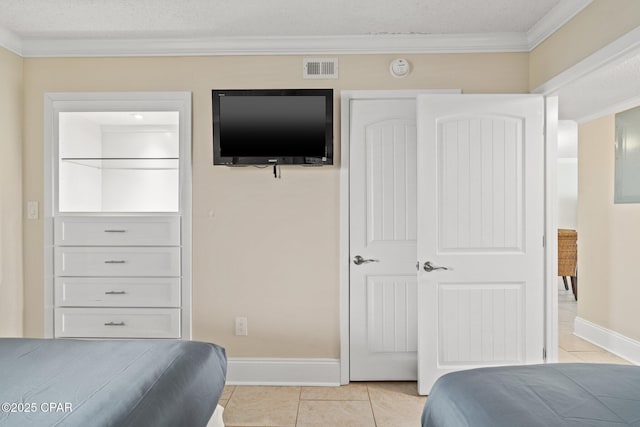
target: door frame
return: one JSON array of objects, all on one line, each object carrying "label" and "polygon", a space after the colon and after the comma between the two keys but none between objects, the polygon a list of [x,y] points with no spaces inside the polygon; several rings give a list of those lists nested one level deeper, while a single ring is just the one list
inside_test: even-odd
[{"label": "door frame", "polygon": [[[350,205],[349,182],[350,164],[350,105],[353,100],[388,99],[415,99],[418,94],[431,93],[461,93],[460,89],[436,91],[424,90],[364,90],[340,91],[341,105],[340,195],[339,204],[340,208],[339,221],[340,228],[339,245],[339,287],[340,339],[340,384],[348,384],[350,373],[350,340],[349,327],[350,323],[349,298],[350,247],[349,242],[350,227],[349,223]],[[545,215],[544,222],[546,242],[544,252],[545,261],[544,334],[547,362],[557,362],[557,332],[558,304],[556,288],[557,282],[555,275],[557,260],[557,244],[556,239],[557,219],[553,216],[557,212],[556,179],[557,147],[550,143],[557,135],[557,126],[545,126],[544,171],[545,181],[544,185]],[[545,117],[551,117],[555,113],[557,118],[558,102],[556,97],[550,97],[545,102]]]}]

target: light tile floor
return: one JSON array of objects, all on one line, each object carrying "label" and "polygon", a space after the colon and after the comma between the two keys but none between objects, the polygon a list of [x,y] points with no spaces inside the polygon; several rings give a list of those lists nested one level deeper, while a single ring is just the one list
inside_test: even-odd
[{"label": "light tile floor", "polygon": [[630,364],[630,362],[615,355],[574,335],[574,322],[577,312],[577,304],[571,290],[566,291],[559,280],[558,311],[559,329],[558,333],[559,337],[558,342],[559,348],[558,350],[559,362],[568,363],[603,363]]},{"label": "light tile floor", "polygon": [[223,417],[226,427],[272,426],[303,427],[412,427],[420,425],[419,421],[426,397],[417,395],[416,382],[354,382],[342,387],[310,387],[242,386],[226,386],[220,404],[225,407]]},{"label": "light tile floor", "polygon": [[[304,427],[416,427],[420,425],[420,417],[426,398],[417,394],[416,382],[355,382],[341,387],[286,387],[264,386],[227,386],[220,403],[224,408],[224,422],[227,427],[258,427],[271,426]],[[573,322],[576,315],[577,305],[570,290],[566,292],[560,284],[559,295],[559,362],[630,363],[610,353],[573,335]]]}]

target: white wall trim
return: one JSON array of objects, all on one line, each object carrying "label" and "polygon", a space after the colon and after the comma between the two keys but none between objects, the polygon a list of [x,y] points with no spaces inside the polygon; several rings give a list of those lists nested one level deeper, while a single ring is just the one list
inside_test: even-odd
[{"label": "white wall trim", "polygon": [[[629,67],[625,64],[630,61],[636,61],[640,54],[640,27],[630,31],[544,83],[531,92],[546,95],[558,95],[560,100],[562,118],[582,123],[637,106],[640,98],[637,94],[635,83],[635,77],[632,72],[622,73],[622,77],[618,71]],[[614,89],[619,94],[612,98],[594,99],[593,93],[607,90],[603,82],[608,72],[618,77]],[[624,95],[624,87],[629,87],[628,95]]]},{"label": "white wall trim", "polygon": [[585,340],[601,347],[608,351],[637,365],[640,364],[640,342],[627,337],[621,334],[579,317],[576,317],[574,323],[575,335]]},{"label": "white wall trim", "polygon": [[350,195],[349,191],[350,185],[349,165],[350,161],[350,100],[358,96],[359,91],[341,91],[340,95],[341,103],[340,111],[341,115],[341,130],[340,143],[341,147],[340,162],[339,229],[339,292],[340,299],[339,304],[340,350],[340,384],[348,384],[350,380],[350,290],[349,282],[350,274],[350,221],[349,217]]},{"label": "white wall trim", "polygon": [[271,55],[326,54],[435,53],[519,52],[529,52],[526,34],[521,33],[443,34],[377,34],[350,36],[255,37],[165,38],[129,39],[32,39],[22,40],[21,54],[25,57],[93,57],[116,56],[188,56],[211,55]]},{"label": "white wall trim", "polygon": [[3,47],[12,52],[18,55],[23,56],[22,48],[23,44],[22,39],[14,33],[0,26],[0,47]]},{"label": "white wall trim", "polygon": [[640,104],[640,96],[636,96],[619,103],[609,105],[605,108],[592,113],[586,116],[580,117],[574,120],[579,124],[585,123],[608,115],[612,115],[619,112],[636,107]]},{"label": "white wall trim", "polygon": [[305,386],[340,386],[340,359],[321,359],[311,358],[307,359],[281,358],[229,358],[227,366],[227,377],[226,384],[231,385],[271,385],[290,386],[294,385]]},{"label": "white wall trim", "polygon": [[545,260],[545,293],[544,297],[546,362],[551,363],[558,361],[558,302],[557,279],[557,250],[558,207],[557,186],[557,152],[558,130],[558,96],[553,96],[545,97],[545,137],[544,194],[545,210],[544,214],[545,238],[544,256]]},{"label": "white wall trim", "polygon": [[46,92],[43,97],[44,110],[43,161],[44,180],[43,185],[43,209],[42,213],[44,226],[43,249],[43,271],[44,275],[43,294],[44,338],[54,338],[54,282],[53,263],[54,256],[53,249],[54,237],[53,233],[54,227],[53,221],[54,215],[54,191],[53,183],[51,178],[56,168],[54,159],[58,157],[55,140],[57,132],[58,121],[56,115],[55,104],[57,97]]},{"label": "white wall trim", "polygon": [[531,51],[584,9],[591,4],[593,0],[566,0],[561,2],[551,10],[527,32],[527,39],[529,51]]},{"label": "white wall trim", "polygon": [[405,33],[400,34],[380,33],[362,35],[328,36],[212,37],[177,37],[164,36],[152,38],[33,38],[23,39],[10,30],[0,27],[0,45],[24,57],[91,57],[114,56],[187,56],[212,55],[357,54],[403,53],[407,54],[436,53],[525,52],[529,52],[590,4],[592,0],[563,0],[527,32],[448,34]]},{"label": "white wall trim", "polygon": [[637,27],[574,65],[544,83],[531,92],[546,95],[555,94],[564,87],[607,65],[609,65],[640,50],[640,27]]}]

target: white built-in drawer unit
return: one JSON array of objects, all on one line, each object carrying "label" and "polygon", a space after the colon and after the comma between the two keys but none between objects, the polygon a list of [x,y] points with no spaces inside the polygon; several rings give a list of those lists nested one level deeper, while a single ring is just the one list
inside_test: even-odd
[{"label": "white built-in drawer unit", "polygon": [[55,282],[55,305],[61,307],[172,307],[179,308],[181,300],[180,295],[180,279],[176,277],[158,278],[116,278],[102,277],[98,278],[80,277],[56,277]]},{"label": "white built-in drawer unit", "polygon": [[44,225],[44,325],[46,338],[191,338],[191,219],[192,215],[191,92],[84,92],[50,93],[44,96],[45,142],[43,221]]},{"label": "white built-in drawer unit", "polygon": [[54,251],[54,257],[56,276],[79,276],[94,277],[98,276],[117,277],[168,277],[180,275],[180,248],[176,247],[95,247],[56,247]]},{"label": "white built-in drawer unit", "polygon": [[180,309],[144,308],[57,308],[55,312],[55,337],[74,338],[180,338]]},{"label": "white built-in drawer unit", "polygon": [[55,246],[180,246],[180,218],[176,216],[160,216],[156,217],[144,216],[121,216],[59,216],[54,219]]},{"label": "white built-in drawer unit", "polygon": [[181,338],[181,216],[99,215],[65,215],[54,218],[54,246],[53,250],[54,290],[54,332],[56,337],[91,338]]}]

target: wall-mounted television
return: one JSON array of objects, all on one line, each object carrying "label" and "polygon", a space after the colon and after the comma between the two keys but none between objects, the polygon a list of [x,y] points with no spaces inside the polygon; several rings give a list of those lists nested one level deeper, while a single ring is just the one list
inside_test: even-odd
[{"label": "wall-mounted television", "polygon": [[212,90],[213,138],[213,165],[255,165],[276,164],[333,165],[333,89],[233,89],[231,90]]}]

